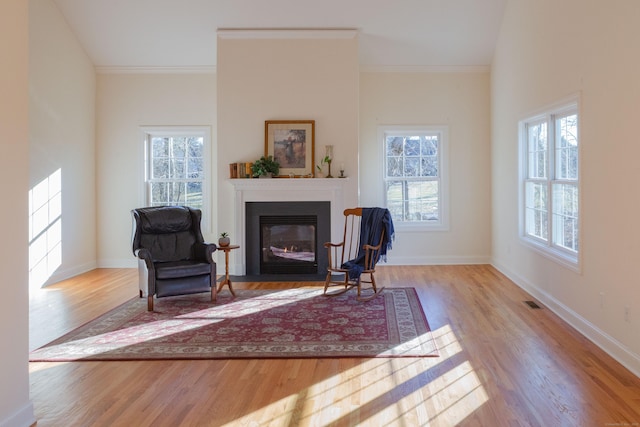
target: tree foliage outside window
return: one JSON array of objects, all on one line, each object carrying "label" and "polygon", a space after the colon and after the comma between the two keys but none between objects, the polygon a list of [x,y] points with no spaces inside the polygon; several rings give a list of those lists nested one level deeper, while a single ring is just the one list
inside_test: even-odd
[{"label": "tree foliage outside window", "polygon": [[521,122],[522,135],[521,148],[524,158],[522,163],[524,170],[520,173],[523,177],[523,237],[553,255],[557,255],[573,264],[577,264],[580,243],[579,222],[579,149],[577,103],[571,103],[534,118]]},{"label": "tree foliage outside window", "polygon": [[443,225],[443,189],[442,182],[443,132],[439,129],[407,129],[399,128],[386,130],[383,134],[384,142],[385,174],[384,178],[386,206],[390,211],[395,222]]},{"label": "tree foliage outside window", "polygon": [[172,132],[167,134],[159,133],[148,133],[146,138],[147,150],[147,197],[149,206],[182,205],[200,209],[204,208],[205,164],[205,135],[199,134]]}]

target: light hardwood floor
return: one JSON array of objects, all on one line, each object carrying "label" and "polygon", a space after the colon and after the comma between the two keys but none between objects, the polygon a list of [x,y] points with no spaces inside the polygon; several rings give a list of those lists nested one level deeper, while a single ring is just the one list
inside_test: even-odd
[{"label": "light hardwood floor", "polygon": [[[450,426],[640,426],[640,380],[547,309],[533,310],[522,302],[532,298],[491,266],[422,266],[400,267],[384,265],[378,268],[377,281],[387,287],[415,286],[440,350],[439,358],[241,360],[30,363],[31,396],[39,426]],[[31,295],[30,326],[30,345],[33,350],[137,295],[136,271],[131,269],[99,269],[36,292]],[[234,288],[274,288],[309,285],[305,283],[234,283]]]}]

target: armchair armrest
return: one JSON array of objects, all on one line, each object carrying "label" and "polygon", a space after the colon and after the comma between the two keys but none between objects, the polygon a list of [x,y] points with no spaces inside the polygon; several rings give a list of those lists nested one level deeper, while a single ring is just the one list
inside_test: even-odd
[{"label": "armchair armrest", "polygon": [[149,250],[145,248],[141,248],[134,251],[134,255],[139,259],[144,261],[147,269],[152,271],[153,267],[153,262],[151,254]]},{"label": "armchair armrest", "polygon": [[215,261],[213,259],[213,254],[217,249],[217,245],[212,243],[194,243],[194,255],[197,259],[201,260],[205,260],[210,264],[215,264]]}]

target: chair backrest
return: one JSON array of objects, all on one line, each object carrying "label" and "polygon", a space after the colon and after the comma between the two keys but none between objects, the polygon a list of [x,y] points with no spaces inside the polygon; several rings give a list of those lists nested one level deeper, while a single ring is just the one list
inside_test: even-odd
[{"label": "chair backrest", "polygon": [[154,261],[160,262],[188,260],[194,258],[193,245],[197,242],[204,242],[201,230],[201,210],[182,206],[163,206],[161,207],[148,207],[135,209],[131,211],[133,218],[132,247],[133,252],[139,249],[144,248],[150,251]]},{"label": "chair backrest", "polygon": [[363,266],[365,270],[372,270],[380,258],[381,254],[381,249],[384,238],[385,228],[377,225],[367,224],[363,224],[363,208],[360,207],[356,208],[345,209],[343,213],[345,217],[344,229],[342,258],[339,263],[342,264],[346,261],[356,259],[363,254],[362,249],[364,244],[374,247],[364,255],[367,257],[363,260]]}]

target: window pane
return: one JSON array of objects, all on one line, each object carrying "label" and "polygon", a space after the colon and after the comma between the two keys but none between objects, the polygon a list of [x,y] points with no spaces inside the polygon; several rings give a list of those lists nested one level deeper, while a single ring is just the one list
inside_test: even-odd
[{"label": "window pane", "polygon": [[403,189],[403,181],[387,181],[386,186],[386,194],[387,206],[393,218],[396,218],[401,221],[404,216]]},{"label": "window pane", "polygon": [[185,203],[186,183],[172,182],[174,183],[169,184],[170,192],[169,197],[168,204],[173,205],[184,205]]},{"label": "window pane", "polygon": [[174,179],[183,179],[187,176],[185,176],[184,162],[184,158],[174,158],[171,162],[171,170],[170,177]]},{"label": "window pane", "polygon": [[548,223],[547,186],[538,183],[526,182],[526,190],[525,211],[526,233],[544,240],[548,240]]},{"label": "window pane", "polygon": [[439,196],[438,189],[438,181],[416,181],[414,182],[407,182],[407,191],[408,195],[407,208],[405,218],[410,221],[437,221],[439,218],[439,205],[438,200]]},{"label": "window pane", "polygon": [[426,177],[438,177],[438,160],[436,156],[429,156],[421,158],[421,176]]},{"label": "window pane", "polygon": [[419,175],[420,160],[419,157],[406,157],[404,163],[404,176],[411,177],[415,177]]},{"label": "window pane", "polygon": [[573,114],[565,117],[558,118],[556,122],[556,175],[557,179],[564,179],[577,180],[578,176],[578,148],[577,125],[577,115]]},{"label": "window pane", "polygon": [[422,150],[421,154],[424,156],[438,156],[438,136],[426,136],[423,141],[421,145],[422,146]]},{"label": "window pane", "polygon": [[578,251],[578,190],[577,186],[569,184],[553,184],[553,244],[554,244],[573,251]]},{"label": "window pane", "polygon": [[537,123],[527,126],[527,135],[528,141],[527,145],[528,159],[528,165],[527,178],[547,178],[547,153],[548,149],[547,132],[547,122]]},{"label": "window pane", "polygon": [[165,157],[169,155],[169,142],[168,138],[153,137],[151,141],[152,147],[152,157],[156,158],[159,157]]},{"label": "window pane", "polygon": [[204,143],[204,139],[201,137],[189,137],[188,140],[188,157],[203,157]]},{"label": "window pane", "polygon": [[395,136],[386,136],[386,147],[387,145],[386,154],[388,156],[399,156],[403,154],[403,142],[404,138]]},{"label": "window pane", "polygon": [[203,201],[202,184],[201,182],[191,182],[187,184],[187,192],[185,200],[186,205],[196,208],[202,209],[203,205]]},{"label": "window pane", "polygon": [[155,158],[152,162],[151,179],[164,179],[169,178],[169,158]]},{"label": "window pane", "polygon": [[177,158],[184,158],[186,154],[186,138],[182,137],[183,138],[173,138],[172,140],[171,149],[172,147],[171,153],[172,157]]},{"label": "window pane", "polygon": [[424,182],[422,181],[389,181],[387,184],[387,207],[390,211],[393,218],[402,221],[437,221],[439,218],[438,187],[438,181],[432,181]]},{"label": "window pane", "polygon": [[167,184],[162,182],[158,182],[154,183],[151,183],[151,205],[154,206],[163,205],[167,204]]},{"label": "window pane", "polygon": [[189,158],[188,163],[187,178],[192,179],[203,178],[203,166],[204,158]]},{"label": "window pane", "polygon": [[421,149],[420,138],[413,136],[406,139],[404,151],[405,156],[419,156]]},{"label": "window pane", "polygon": [[404,163],[402,157],[389,157],[387,160],[387,177],[403,177],[403,167]]}]

